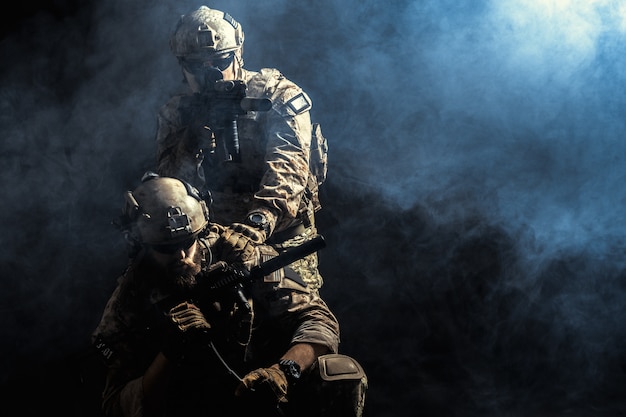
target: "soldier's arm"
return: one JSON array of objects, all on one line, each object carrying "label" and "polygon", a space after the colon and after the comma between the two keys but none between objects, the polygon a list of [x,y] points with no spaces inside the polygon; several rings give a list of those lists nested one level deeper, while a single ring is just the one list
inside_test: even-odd
[{"label": "soldier's arm", "polygon": [[279,231],[289,226],[298,215],[305,192],[309,175],[309,155],[311,143],[311,121],[309,111],[311,107],[311,100],[300,88],[287,81],[283,81],[285,87],[280,83],[272,100],[274,105],[267,118],[266,131],[268,138],[266,149],[264,172],[258,191],[255,195],[252,210],[262,211],[268,218],[272,231]]}]

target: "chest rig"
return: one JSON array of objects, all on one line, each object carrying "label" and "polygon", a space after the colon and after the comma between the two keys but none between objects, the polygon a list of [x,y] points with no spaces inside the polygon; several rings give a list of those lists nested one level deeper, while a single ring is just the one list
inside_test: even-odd
[{"label": "chest rig", "polygon": [[210,190],[215,192],[238,193],[256,192],[264,171],[265,148],[268,140],[263,133],[263,127],[258,112],[252,113],[238,116],[236,122],[236,130],[238,145],[237,154],[228,153],[225,142],[232,139],[223,135],[213,134],[209,149],[203,149],[204,156],[203,168],[207,185]]},{"label": "chest rig", "polygon": [[[209,147],[202,150],[203,154],[202,168],[208,189],[214,194],[216,207],[220,205],[219,200],[224,202],[220,208],[226,217],[222,220],[238,219],[247,213],[228,213],[235,210],[234,206],[245,206],[257,191],[267,168],[265,159],[268,137],[267,132],[272,129],[271,123],[276,123],[276,117],[284,117],[286,121],[293,117],[299,117],[310,110],[311,102],[308,95],[274,69],[263,69],[258,72],[244,71],[245,99],[251,101],[251,105],[241,105],[248,110],[240,112],[225,128],[215,132]],[[314,212],[321,208],[317,190],[326,177],[327,157],[327,143],[318,123],[314,123],[306,131],[305,135],[311,135],[309,154],[309,170],[306,190],[299,208],[299,218],[306,224]],[[256,100],[264,106],[255,106]],[[232,140],[234,130],[236,134],[236,140]],[[269,101],[270,105],[261,102],[262,100]]]}]

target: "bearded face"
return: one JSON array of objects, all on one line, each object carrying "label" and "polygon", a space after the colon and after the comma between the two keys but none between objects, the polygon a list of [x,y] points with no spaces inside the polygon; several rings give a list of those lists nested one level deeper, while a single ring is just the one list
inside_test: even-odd
[{"label": "bearded face", "polygon": [[197,250],[193,257],[194,258],[186,258],[174,261],[166,265],[166,285],[171,288],[165,288],[173,292],[183,292],[193,290],[197,284],[196,276],[198,275],[201,270],[201,253]]},{"label": "bearded face", "polygon": [[163,253],[153,250],[146,250],[147,261],[159,272],[154,275],[157,280],[157,285],[167,292],[172,294],[179,293],[185,293],[194,289],[197,285],[196,276],[201,272],[202,258],[202,253],[198,248],[197,242],[190,247],[173,253]]}]

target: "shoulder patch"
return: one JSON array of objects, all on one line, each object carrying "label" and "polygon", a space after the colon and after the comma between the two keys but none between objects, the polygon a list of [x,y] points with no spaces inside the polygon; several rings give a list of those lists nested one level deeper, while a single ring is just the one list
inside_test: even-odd
[{"label": "shoulder patch", "polygon": [[299,114],[309,110],[311,108],[312,104],[308,96],[303,92],[301,92],[288,100],[285,104],[295,115]]}]

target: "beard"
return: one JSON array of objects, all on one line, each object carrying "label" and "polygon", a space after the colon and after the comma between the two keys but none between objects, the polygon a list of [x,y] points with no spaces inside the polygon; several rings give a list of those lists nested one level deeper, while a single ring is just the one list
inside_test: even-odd
[{"label": "beard", "polygon": [[192,291],[198,286],[196,276],[200,273],[202,266],[202,252],[197,250],[192,259],[185,258],[177,260],[165,265],[164,269],[159,275],[159,285],[166,293],[175,294],[184,294]]}]

